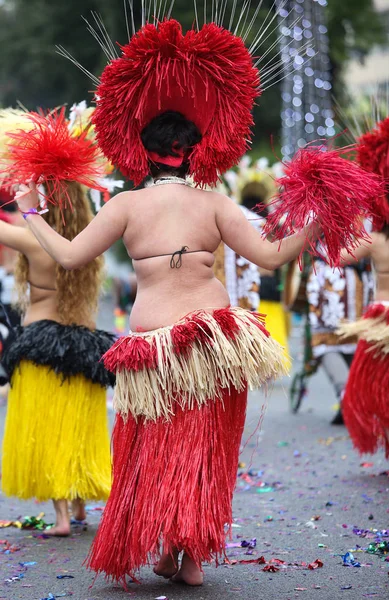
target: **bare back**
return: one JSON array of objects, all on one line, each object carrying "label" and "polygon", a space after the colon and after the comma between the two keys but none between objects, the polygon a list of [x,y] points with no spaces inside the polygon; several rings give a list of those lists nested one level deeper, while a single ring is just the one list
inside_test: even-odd
[{"label": "bare back", "polygon": [[[136,330],[150,330],[173,323],[195,309],[226,307],[229,303],[228,294],[213,272],[214,257],[213,253],[220,243],[221,235],[216,223],[216,213],[212,193],[199,190],[176,184],[148,188],[135,194],[130,192],[128,199],[128,207],[132,226],[127,228],[123,238],[129,254],[132,258],[137,278],[138,292],[131,316],[131,329]],[[177,254],[172,260],[172,254],[185,246],[189,250],[181,256]],[[165,254],[168,256],[155,256]]]},{"label": "bare back", "polygon": [[[169,183],[131,192],[120,193],[104,205],[94,219],[70,242],[59,235],[41,218],[28,218],[28,224],[44,249],[67,270],[81,268],[110,248],[117,239],[122,238],[133,261],[138,280],[138,291],[130,322],[132,330],[151,330],[171,324],[192,311],[200,309],[209,310],[226,307],[229,303],[229,297],[224,287],[213,274],[214,252],[222,240],[239,255],[260,267],[272,271],[296,258],[306,243],[307,235],[317,237],[321,229],[315,222],[283,241],[282,245],[266,240],[246,218],[238,206],[226,196],[213,192],[208,192],[178,184]],[[32,191],[28,202],[36,202],[36,192]],[[177,253],[184,247],[187,251],[181,256]]]},{"label": "bare back", "polygon": [[28,278],[30,286],[30,302],[26,312],[23,324],[27,325],[35,321],[46,319],[61,321],[56,308],[57,302],[57,293],[55,289],[55,263],[51,258],[37,243],[31,244],[31,248],[25,252],[29,265],[29,269]]},{"label": "bare back", "polygon": [[372,233],[372,242],[370,248],[370,255],[372,259],[376,273],[376,301],[389,301],[389,240],[384,233]]},{"label": "bare back", "polygon": [[[57,309],[56,272],[56,263],[40,245],[33,234],[26,227],[11,226],[7,225],[8,231],[12,233],[13,248],[19,251],[26,256],[28,263],[28,281],[30,289],[30,300],[23,321],[23,325],[27,325],[33,322],[46,319],[62,322]],[[79,324],[91,327],[95,327],[93,321]]]}]

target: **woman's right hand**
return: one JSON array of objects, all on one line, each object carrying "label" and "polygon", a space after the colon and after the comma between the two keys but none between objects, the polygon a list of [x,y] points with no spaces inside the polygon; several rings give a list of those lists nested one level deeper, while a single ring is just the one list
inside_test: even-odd
[{"label": "woman's right hand", "polygon": [[35,183],[31,182],[28,185],[24,184],[19,185],[18,191],[16,193],[14,198],[18,205],[19,210],[24,213],[28,213],[32,208],[38,208],[39,204],[39,199]]}]

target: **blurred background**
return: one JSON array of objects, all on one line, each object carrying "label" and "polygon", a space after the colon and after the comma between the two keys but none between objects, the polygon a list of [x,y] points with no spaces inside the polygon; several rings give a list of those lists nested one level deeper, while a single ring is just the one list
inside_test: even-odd
[{"label": "blurred background", "polygon": [[[28,108],[49,107],[92,99],[91,85],[86,76],[69,62],[56,54],[55,45],[63,45],[85,67],[94,74],[100,74],[105,62],[103,53],[87,31],[83,17],[90,19],[91,11],[95,11],[101,15],[112,40],[124,44],[128,40],[122,0],[66,0],[0,0],[0,106],[14,106],[18,101]],[[327,92],[342,104],[350,91],[361,93],[389,78],[389,0],[289,0],[282,3],[293,17],[304,17],[303,10],[314,26],[311,32],[304,23],[303,39],[310,42],[323,59],[331,88]],[[281,148],[282,83],[275,76],[273,86],[265,91],[255,110],[255,134],[253,149],[255,157],[266,156],[272,159]],[[186,27],[191,27],[193,19],[192,1],[176,0],[173,14]],[[268,36],[261,48],[261,55],[271,48],[280,33],[285,37],[280,26]],[[275,6],[273,0],[264,0],[257,23]],[[134,0],[135,13],[140,14],[141,0]],[[271,53],[276,54],[279,50],[278,43]],[[258,2],[252,2],[253,12]],[[274,150],[272,150],[271,135],[273,139]],[[307,14],[313,11],[312,19]],[[319,40],[319,34],[325,39]]]}]

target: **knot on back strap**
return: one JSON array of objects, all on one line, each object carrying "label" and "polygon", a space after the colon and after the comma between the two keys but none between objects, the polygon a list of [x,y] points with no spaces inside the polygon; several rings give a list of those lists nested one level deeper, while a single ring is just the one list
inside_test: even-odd
[{"label": "knot on back strap", "polygon": [[170,268],[180,268],[182,264],[182,255],[188,251],[188,246],[183,246],[181,249],[173,253],[171,257],[170,264]]}]

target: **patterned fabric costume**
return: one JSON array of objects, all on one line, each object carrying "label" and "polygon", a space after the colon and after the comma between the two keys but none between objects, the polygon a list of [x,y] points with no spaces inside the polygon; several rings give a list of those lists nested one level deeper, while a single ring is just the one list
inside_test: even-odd
[{"label": "patterned fabric costume", "polygon": [[311,329],[313,357],[319,358],[328,352],[341,352],[345,354],[351,354],[355,352],[357,340],[353,337],[340,339],[336,331],[343,320],[355,321],[362,316],[364,310],[374,297],[374,277],[369,263],[360,263],[360,275],[353,266],[334,269],[320,260],[315,260],[311,269],[307,285],[307,298],[309,305],[309,318]]}]

